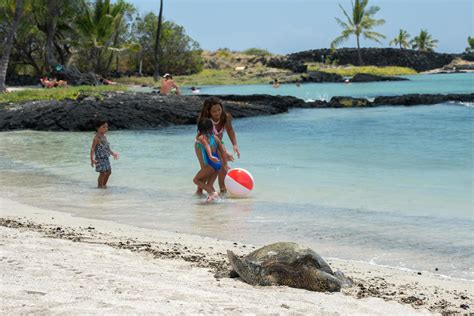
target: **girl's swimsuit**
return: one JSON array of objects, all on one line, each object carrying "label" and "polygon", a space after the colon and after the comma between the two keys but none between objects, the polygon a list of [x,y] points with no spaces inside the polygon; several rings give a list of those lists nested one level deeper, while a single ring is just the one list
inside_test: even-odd
[{"label": "girl's swimsuit", "polygon": [[217,136],[221,141],[222,144],[224,144],[223,139],[223,135],[225,134],[223,134],[225,129],[224,126],[219,130],[217,130],[216,126],[218,125],[216,124],[211,120],[213,123],[213,134]]},{"label": "girl's swimsuit", "polygon": [[[213,162],[208,156],[206,151],[204,147],[200,142],[196,142],[197,146],[201,149],[203,160],[203,162],[207,165],[211,166],[214,170],[218,171],[221,167],[221,163],[220,158],[218,154],[217,147],[213,134],[211,134],[210,137],[210,144],[212,156],[213,156],[219,159],[219,161],[217,162]],[[216,150],[212,151],[213,147]]]},{"label": "girl's swimsuit", "polygon": [[96,171],[99,172],[107,172],[111,171],[111,167],[109,159],[110,153],[111,152],[109,143],[105,137],[101,137],[97,135],[96,137],[98,137],[100,141],[96,146],[94,151],[95,155],[96,165]]}]

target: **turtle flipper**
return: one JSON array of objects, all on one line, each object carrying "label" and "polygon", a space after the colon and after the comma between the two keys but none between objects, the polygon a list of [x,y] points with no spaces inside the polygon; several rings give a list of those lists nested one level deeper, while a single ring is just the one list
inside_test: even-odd
[{"label": "turtle flipper", "polygon": [[234,270],[240,277],[243,280],[247,283],[253,285],[269,285],[264,282],[261,277],[259,277],[260,274],[259,267],[252,263],[245,260],[246,259],[242,260],[234,254],[231,250],[227,250],[228,259],[231,265]]}]

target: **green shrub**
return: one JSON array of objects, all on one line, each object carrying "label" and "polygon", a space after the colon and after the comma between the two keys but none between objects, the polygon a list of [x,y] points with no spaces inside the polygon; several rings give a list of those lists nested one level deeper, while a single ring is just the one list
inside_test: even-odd
[{"label": "green shrub", "polygon": [[268,56],[272,55],[269,51],[265,49],[254,48],[250,48],[245,50],[241,53],[248,55],[264,56]]}]

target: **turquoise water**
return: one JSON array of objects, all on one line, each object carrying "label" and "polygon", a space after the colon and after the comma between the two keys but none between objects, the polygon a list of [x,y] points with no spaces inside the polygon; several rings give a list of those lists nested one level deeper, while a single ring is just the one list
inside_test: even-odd
[{"label": "turquoise water", "polygon": [[[192,179],[198,167],[193,148],[195,126],[182,126],[153,131],[111,131],[109,137],[112,147],[121,153],[121,160],[112,162],[113,170],[108,191],[95,189],[97,173],[89,166],[88,156],[93,133],[9,132],[0,134],[0,195],[32,205],[67,212],[79,216],[111,220],[143,227],[199,234],[225,239],[262,244],[276,241],[291,240],[309,245],[324,256],[358,260],[420,271],[429,271],[455,277],[474,279],[473,214],[473,129],[474,108],[469,105],[444,104],[406,108],[386,107],[363,109],[297,109],[281,115],[234,120],[242,156],[233,166],[247,168],[256,180],[254,192],[248,199],[225,199],[209,206],[193,195]],[[254,86],[254,92],[260,92],[260,86]],[[235,87],[228,87],[230,94]]]},{"label": "turquoise water", "polygon": [[[298,87],[293,84],[282,84],[279,89],[272,88],[271,84],[261,85],[217,86],[205,86],[201,88],[201,94],[252,94],[257,92],[274,95],[291,95],[306,100],[328,100],[334,96],[348,96],[373,98],[377,96],[388,95],[396,95],[416,93],[432,94],[465,93],[474,93],[474,73],[419,75],[403,76],[411,81],[375,82],[377,83],[354,83],[350,84],[338,83],[321,83],[303,84]],[[183,91],[190,93],[187,89]]]}]

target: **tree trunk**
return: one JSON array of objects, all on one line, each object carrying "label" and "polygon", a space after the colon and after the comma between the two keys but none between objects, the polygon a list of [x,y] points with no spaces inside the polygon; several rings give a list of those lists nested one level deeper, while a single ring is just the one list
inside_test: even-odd
[{"label": "tree trunk", "polygon": [[59,14],[59,8],[57,0],[48,0],[47,5],[49,16],[48,20],[46,27],[46,33],[47,37],[45,50],[46,56],[46,62],[49,67],[51,72],[54,72],[54,68],[57,64],[57,61],[54,55],[54,38],[56,31],[57,22]]},{"label": "tree trunk", "polygon": [[13,17],[13,21],[9,31],[8,32],[7,39],[5,43],[5,48],[3,51],[2,59],[0,61],[0,92],[6,92],[5,84],[5,80],[7,75],[8,62],[10,61],[10,54],[12,50],[13,44],[13,39],[15,36],[16,30],[20,21],[20,18],[23,12],[23,0],[16,0],[15,13]]},{"label": "tree trunk", "polygon": [[142,67],[143,61],[141,57],[139,64],[139,75],[142,76]]},{"label": "tree trunk", "polygon": [[360,48],[360,45],[359,36],[357,36],[357,49],[358,53],[359,65],[362,66],[363,64]]},{"label": "tree trunk", "polygon": [[160,76],[159,71],[159,59],[160,39],[161,27],[162,21],[163,1],[164,0],[160,0],[160,9],[158,18],[158,22],[156,38],[155,45],[155,66],[154,73],[153,78],[154,76],[154,81],[157,82],[158,81]]},{"label": "tree trunk", "polygon": [[3,54],[0,61],[0,92],[5,92],[6,90],[5,84],[6,76],[11,50],[12,49],[14,36],[16,32],[23,9],[23,0],[16,0],[16,5],[15,12],[12,24],[8,33],[4,49]]}]

